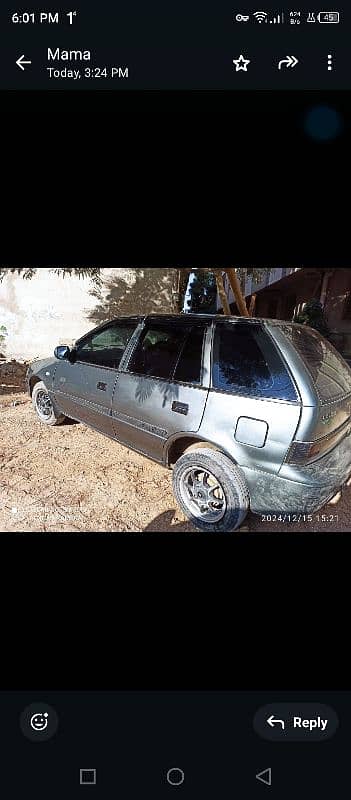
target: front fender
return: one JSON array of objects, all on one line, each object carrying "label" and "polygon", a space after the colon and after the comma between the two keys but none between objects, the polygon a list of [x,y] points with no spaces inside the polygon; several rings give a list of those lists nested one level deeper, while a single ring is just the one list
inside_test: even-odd
[{"label": "front fender", "polygon": [[28,391],[31,395],[30,382],[34,375],[36,379],[44,382],[48,390],[52,392],[55,373],[59,362],[55,359],[51,358],[49,359],[43,359],[39,361],[35,361],[30,364],[28,369],[26,379]]}]

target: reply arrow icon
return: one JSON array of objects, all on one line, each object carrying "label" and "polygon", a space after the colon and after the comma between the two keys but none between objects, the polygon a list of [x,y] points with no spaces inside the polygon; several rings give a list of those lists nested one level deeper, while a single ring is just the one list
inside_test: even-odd
[{"label": "reply arrow icon", "polygon": [[280,61],[278,65],[278,69],[282,69],[282,66],[286,66],[287,68],[291,67],[292,68],[296,66],[298,62],[298,59],[294,56],[287,56],[286,58]]},{"label": "reply arrow icon", "polygon": [[25,64],[29,64],[33,63],[29,60],[25,60],[25,57],[23,53],[16,61],[16,64],[20,67],[23,72],[25,68],[24,66]]},{"label": "reply arrow icon", "polygon": [[276,724],[280,724],[281,725],[283,730],[285,730],[285,723],[283,720],[279,719],[275,719],[273,715],[271,715],[267,720],[267,722],[273,729]]}]

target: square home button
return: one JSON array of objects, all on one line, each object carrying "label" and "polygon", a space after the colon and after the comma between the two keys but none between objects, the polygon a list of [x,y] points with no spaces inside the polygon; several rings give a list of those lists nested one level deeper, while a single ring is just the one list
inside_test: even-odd
[{"label": "square home button", "polygon": [[80,785],[96,785],[96,769],[80,769]]}]

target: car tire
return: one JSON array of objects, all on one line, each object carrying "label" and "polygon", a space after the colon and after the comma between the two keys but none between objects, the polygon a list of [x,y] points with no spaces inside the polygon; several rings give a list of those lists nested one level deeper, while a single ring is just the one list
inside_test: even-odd
[{"label": "car tire", "polygon": [[58,413],[53,404],[50,398],[46,387],[43,381],[39,381],[34,386],[32,394],[32,404],[40,421],[47,425],[53,426],[62,424],[66,418],[65,415]]},{"label": "car tire", "polygon": [[184,454],[176,463],[173,472],[173,489],[175,497],[183,512],[196,528],[209,532],[228,532],[237,530],[246,518],[249,508],[250,497],[244,476],[241,469],[237,466],[223,453],[207,448],[200,448]]}]

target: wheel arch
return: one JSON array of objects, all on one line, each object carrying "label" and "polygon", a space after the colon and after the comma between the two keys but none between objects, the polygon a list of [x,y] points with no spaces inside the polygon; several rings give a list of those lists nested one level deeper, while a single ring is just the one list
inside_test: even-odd
[{"label": "wheel arch", "polygon": [[174,465],[185,452],[201,448],[211,449],[221,453],[229,458],[235,465],[237,463],[231,454],[213,442],[211,441],[195,435],[184,434],[176,437],[170,440],[166,444],[164,456],[164,462],[167,467],[170,468]]},{"label": "wheel arch", "polygon": [[29,381],[29,386],[30,396],[32,397],[34,386],[38,383],[42,382],[42,379],[36,375],[32,375]]}]

